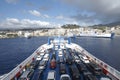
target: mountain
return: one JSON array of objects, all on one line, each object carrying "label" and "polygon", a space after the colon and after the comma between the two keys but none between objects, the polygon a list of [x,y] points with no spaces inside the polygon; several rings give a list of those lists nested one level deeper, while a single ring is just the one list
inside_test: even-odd
[{"label": "mountain", "polygon": [[106,24],[101,24],[90,26],[92,27],[99,26],[97,27],[106,26],[111,27],[119,25],[120,27],[120,21],[116,22],[114,22]]}]

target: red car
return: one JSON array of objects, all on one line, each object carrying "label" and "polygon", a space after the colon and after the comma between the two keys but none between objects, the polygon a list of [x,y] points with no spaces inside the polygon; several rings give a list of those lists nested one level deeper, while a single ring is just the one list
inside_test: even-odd
[{"label": "red car", "polygon": [[54,69],[55,67],[56,69],[56,62],[54,58],[53,58],[50,63],[50,68]]}]

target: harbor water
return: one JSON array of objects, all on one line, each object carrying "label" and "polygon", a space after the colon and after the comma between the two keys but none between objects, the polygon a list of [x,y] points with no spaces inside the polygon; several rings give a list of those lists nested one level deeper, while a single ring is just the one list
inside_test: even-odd
[{"label": "harbor water", "polygon": [[[4,39],[0,39],[0,75],[7,73],[10,71],[20,63],[24,60],[30,55],[41,45],[47,42],[47,38],[49,37],[33,37],[29,39],[24,38],[20,38]],[[98,58],[102,60],[111,66],[120,71],[120,44],[119,40],[120,42],[120,37],[115,37],[114,39],[104,38],[98,38],[82,37],[79,37],[71,39],[71,41],[76,43],[80,45],[87,50],[92,54]]]}]

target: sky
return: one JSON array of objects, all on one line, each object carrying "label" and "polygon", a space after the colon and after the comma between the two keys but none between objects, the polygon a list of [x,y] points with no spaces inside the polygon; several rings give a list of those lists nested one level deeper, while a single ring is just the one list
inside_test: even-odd
[{"label": "sky", "polygon": [[82,26],[87,26],[99,24],[106,24],[108,23],[120,21],[120,0],[0,0],[0,29],[14,29],[31,28],[50,27],[60,27],[61,25],[68,24],[76,24]]}]

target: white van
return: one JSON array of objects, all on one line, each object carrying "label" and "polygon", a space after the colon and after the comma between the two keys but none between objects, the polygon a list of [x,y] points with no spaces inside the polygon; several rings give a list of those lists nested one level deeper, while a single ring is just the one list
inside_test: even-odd
[{"label": "white van", "polygon": [[53,70],[52,70],[48,72],[47,80],[56,80],[56,74],[55,76],[56,72]]}]

